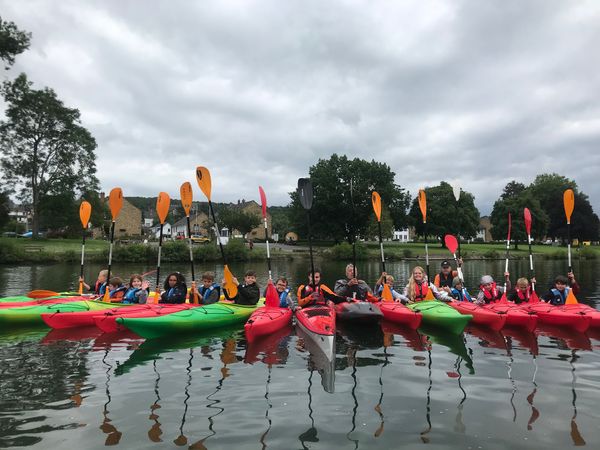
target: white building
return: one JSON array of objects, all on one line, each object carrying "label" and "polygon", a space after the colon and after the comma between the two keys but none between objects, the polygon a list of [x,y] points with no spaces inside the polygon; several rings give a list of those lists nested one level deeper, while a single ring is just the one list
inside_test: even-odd
[{"label": "white building", "polygon": [[399,241],[402,242],[409,242],[411,241],[409,228],[405,228],[405,229],[398,230],[394,230],[393,235],[393,240]]},{"label": "white building", "polygon": [[[163,226],[163,239],[166,238],[171,238],[172,236],[172,228],[171,224],[167,223],[166,222]],[[160,236],[160,224],[151,229],[151,236],[154,236],[157,240]]]}]

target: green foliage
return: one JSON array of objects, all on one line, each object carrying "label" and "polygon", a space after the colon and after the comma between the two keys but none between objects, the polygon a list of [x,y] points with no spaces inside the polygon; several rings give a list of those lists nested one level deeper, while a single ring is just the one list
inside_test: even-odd
[{"label": "green foliage", "polygon": [[[371,195],[374,190],[378,192],[382,199],[382,205],[388,209],[395,227],[402,227],[407,224],[406,213],[410,196],[399,186],[394,183],[395,175],[388,165],[374,161],[368,161],[357,158],[350,160],[346,157],[333,154],[330,159],[320,159],[316,165],[310,167],[309,171],[314,190],[314,198],[311,216],[313,237],[320,239],[332,239],[337,242],[344,240],[351,242],[358,236],[365,236],[373,211],[371,200]],[[293,229],[303,237],[307,235],[306,211],[301,206],[296,192],[291,192],[291,217]],[[350,187],[352,181],[352,195]]]},{"label": "green foliage", "polygon": [[250,212],[246,212],[236,207],[222,208],[217,219],[218,224],[222,227],[227,227],[230,231],[237,230],[244,236],[255,228],[259,226],[261,222],[261,216]]},{"label": "green foliage", "polygon": [[598,253],[588,246],[584,246],[580,248],[579,248],[577,252],[578,256],[583,259],[590,260],[594,259],[598,259]]},{"label": "green foliage", "polygon": [[[474,203],[474,196],[463,190],[457,203],[451,185],[443,181],[438,186],[425,188],[427,203],[427,232],[429,236],[438,236],[443,243],[443,237],[447,234],[461,235],[465,238],[471,238],[476,235],[479,225],[479,212]],[[413,221],[417,234],[420,236],[425,232],[417,195],[413,201],[409,214]]]},{"label": "green foliage", "polygon": [[402,253],[405,258],[411,258],[413,255],[413,253],[411,249],[407,248],[402,250]]},{"label": "green foliage", "polygon": [[[383,239],[387,239],[392,238],[394,229],[394,225],[388,208],[382,205],[381,220],[381,225],[382,235]],[[372,240],[379,240],[379,227],[377,219],[373,210],[369,222],[368,227],[365,233],[365,238]]]},{"label": "green foliage", "polygon": [[[345,241],[341,243],[333,246],[326,254],[329,258],[342,261],[346,261],[351,262],[353,258],[353,246]],[[367,259],[367,248],[362,242],[358,241],[356,243],[356,259],[359,260]]]},{"label": "green foliage", "polygon": [[228,244],[224,248],[225,254],[228,262],[233,261],[243,261],[248,259],[248,255],[249,251],[246,247],[244,240],[240,239],[229,239]]},{"label": "green foliage", "polygon": [[9,207],[10,203],[8,193],[0,191],[0,229],[3,229],[9,222]]},{"label": "green foliage", "polygon": [[72,192],[66,192],[56,195],[43,195],[40,200],[39,221],[41,229],[56,230],[61,230],[63,237],[74,237],[81,234],[81,225],[79,217],[79,211]]},{"label": "green foliage", "polygon": [[495,250],[488,250],[483,254],[484,258],[489,259],[496,259],[500,258],[500,254]]},{"label": "green foliage", "polygon": [[193,247],[194,260],[199,262],[214,261],[221,259],[221,255],[217,245],[211,244],[206,245],[202,245]]},{"label": "green foliage", "polygon": [[6,69],[13,64],[15,60],[15,56],[23,52],[29,48],[31,34],[20,30],[16,26],[13,22],[5,22],[0,16],[0,60],[4,61],[7,65]]},{"label": "green foliage", "polygon": [[272,233],[278,233],[280,238],[283,239],[286,233],[290,231],[292,228],[290,217],[290,207],[288,206],[283,207],[279,206],[280,207],[269,207],[269,213],[271,214],[272,228]]},{"label": "green foliage", "polygon": [[[113,261],[124,262],[157,262],[157,247],[141,244],[129,244],[127,245],[116,245],[113,250]],[[105,261],[108,257],[108,250],[105,250],[104,253],[100,259]],[[168,245],[163,245],[163,255],[167,249]],[[163,257],[163,261],[167,260]]]},{"label": "green foliage", "polygon": [[48,88],[39,90],[33,89],[25,74],[21,74],[13,81],[5,81],[2,86],[2,91],[6,105],[5,113],[7,120],[0,122],[0,148],[2,152],[0,163],[4,176],[3,183],[24,186],[21,190],[21,197],[31,203],[33,216],[32,230],[35,238],[39,229],[39,221],[41,201],[44,196],[80,192],[97,189],[98,181],[95,175],[95,154],[96,142],[88,130],[81,126],[79,110],[66,107],[53,90]]}]

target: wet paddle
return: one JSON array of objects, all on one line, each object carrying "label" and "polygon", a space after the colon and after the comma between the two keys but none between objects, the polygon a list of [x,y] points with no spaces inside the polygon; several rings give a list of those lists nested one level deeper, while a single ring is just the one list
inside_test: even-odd
[{"label": "wet paddle", "polygon": [[215,228],[215,232],[224,264],[224,279],[225,281],[223,287],[227,292],[230,299],[232,299],[237,296],[238,290],[237,286],[233,281],[233,275],[228,266],[223,247],[218,226],[211,199],[211,192],[212,186],[210,172],[206,167],[198,166],[196,169],[196,177],[199,187],[207,198],[211,215]]},{"label": "wet paddle", "polygon": [[79,295],[83,295],[83,286],[84,264],[85,247],[86,233],[89,221],[91,214],[91,204],[86,201],[82,201],[79,212],[81,224],[83,229],[82,234],[81,264],[80,273],[79,289],[78,291]]},{"label": "wet paddle", "polygon": [[311,265],[311,282],[314,289],[314,280],[314,263],[312,249],[311,227],[310,218],[310,212],[313,202],[313,185],[309,178],[300,178],[298,181],[297,191],[301,205],[307,212],[309,252]]},{"label": "wet paddle", "polygon": [[[352,258],[353,272],[353,278],[356,278],[356,242],[355,219],[356,219],[354,198],[353,193],[353,180],[351,177],[350,182],[350,194],[352,213],[352,224],[350,228],[352,235],[352,250],[353,254]],[[351,297],[356,298],[357,294],[357,286],[355,285],[351,287],[353,292]]]},{"label": "wet paddle", "polygon": [[[509,257],[510,245],[511,223],[511,215],[509,211],[508,216],[508,226],[506,246],[505,265],[505,273],[509,272],[508,271]],[[508,301],[506,292],[507,288],[507,281],[505,277],[504,286],[504,291],[499,303],[505,303]]]},{"label": "wet paddle", "polygon": [[458,247],[458,242],[456,237],[447,233],[444,238],[445,245],[452,254],[454,259],[457,266],[457,271],[459,277],[464,284],[464,279],[461,266],[460,265],[457,258],[456,251]]},{"label": "wet paddle", "polygon": [[267,258],[268,272],[269,280],[272,280],[272,271],[271,266],[270,251],[268,234],[267,211],[267,201],[265,192],[261,185],[259,187],[259,193],[261,201],[262,213],[264,223],[265,233],[265,237],[267,253]]},{"label": "wet paddle", "polygon": [[[563,195],[563,201],[564,207],[567,223],[567,234],[568,256],[568,272],[571,273],[572,272],[571,241],[571,218],[574,208],[574,191],[571,189],[566,189]],[[577,304],[578,301],[572,291],[570,288],[565,304]]]},{"label": "wet paddle", "polygon": [[428,250],[427,227],[426,221],[427,211],[426,193],[424,189],[420,189],[418,195],[418,200],[423,219],[424,231],[425,250],[426,258],[426,264],[427,282],[428,288],[426,296],[424,300],[431,300],[435,299],[431,288],[430,275],[429,255]]},{"label": "wet paddle", "polygon": [[457,232],[458,246],[458,252],[457,252],[459,259],[461,255],[460,243],[461,221],[462,217],[460,213],[459,203],[461,191],[461,187],[456,183],[452,185],[453,194],[455,199],[457,203],[458,228]]},{"label": "wet paddle", "polygon": [[[372,203],[375,215],[378,223],[378,227],[380,248],[382,268],[382,272],[386,273],[385,259],[382,238],[381,215],[382,211],[381,198],[377,191],[372,192]],[[393,296],[390,288],[385,279],[382,279],[383,284],[382,299],[385,301],[393,301]]]},{"label": "wet paddle", "polygon": [[154,303],[157,304],[159,303],[160,293],[160,272],[161,256],[163,236],[163,232],[164,224],[166,220],[169,210],[170,204],[170,198],[168,194],[164,192],[160,192],[157,199],[156,208],[157,214],[159,218],[160,224],[159,242],[158,251],[156,275],[156,285],[154,299]]},{"label": "wet paddle", "polygon": [[192,279],[192,287],[191,292],[194,292],[192,302],[194,305],[199,303],[198,295],[196,291],[196,286],[193,253],[193,243],[191,238],[191,234],[190,213],[193,200],[193,193],[191,183],[186,182],[181,185],[180,190],[181,200],[182,206],[186,215],[189,252],[189,256]]},{"label": "wet paddle", "polygon": [[116,187],[112,189],[109,195],[109,207],[111,212],[112,222],[111,220],[110,241],[109,252],[108,271],[105,290],[103,300],[105,302],[110,302],[110,295],[108,287],[108,283],[110,282],[110,278],[112,261],[112,255],[114,240],[114,232],[116,224],[116,220],[119,214],[123,204],[123,196],[121,188]]},{"label": "wet paddle", "polygon": [[[532,243],[531,232],[532,219],[530,210],[528,208],[524,208],[524,218],[527,235],[528,243],[529,254],[530,270],[530,279],[534,277],[533,259],[532,252],[531,241]],[[536,284],[532,283],[532,291],[535,291],[535,285]]]}]

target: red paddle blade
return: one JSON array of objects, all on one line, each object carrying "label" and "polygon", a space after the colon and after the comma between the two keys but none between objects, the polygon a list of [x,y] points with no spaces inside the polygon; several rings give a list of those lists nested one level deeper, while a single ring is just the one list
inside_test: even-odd
[{"label": "red paddle blade", "polygon": [[567,221],[567,224],[570,224],[571,215],[572,215],[574,208],[574,193],[572,189],[566,189],[563,196],[564,208]]},{"label": "red paddle blade", "polygon": [[508,216],[508,228],[507,241],[510,241],[511,227],[511,214],[509,211]]},{"label": "red paddle blade", "polygon": [[451,253],[455,254],[457,250],[458,246],[457,238],[452,235],[448,234],[444,236],[444,241],[446,246]]},{"label": "red paddle blade", "polygon": [[418,200],[420,209],[422,214],[424,224],[426,221],[427,210],[426,205],[426,195],[425,190],[421,189],[420,188],[418,195]]},{"label": "red paddle blade", "polygon": [[530,210],[528,208],[524,208],[524,218],[526,230],[528,235],[531,235],[531,227],[532,219]]},{"label": "red paddle blade", "polygon": [[262,209],[262,214],[263,218],[266,218],[267,210],[267,201],[265,192],[261,185],[260,187],[259,185],[259,192],[261,201]]},{"label": "red paddle blade", "polygon": [[34,290],[27,293],[26,296],[33,299],[40,299],[55,296],[60,295],[58,292],[46,290]]},{"label": "red paddle blade", "polygon": [[540,301],[539,297],[538,297],[536,292],[534,291],[532,291],[530,296],[529,303],[539,303]]},{"label": "red paddle blade", "polygon": [[275,287],[271,280],[269,280],[266,291],[265,300],[265,306],[270,307],[278,307],[280,304],[280,300]]},{"label": "red paddle blade", "polygon": [[499,303],[503,304],[508,303],[508,298],[507,300],[506,292],[504,292],[500,299],[497,303]]}]

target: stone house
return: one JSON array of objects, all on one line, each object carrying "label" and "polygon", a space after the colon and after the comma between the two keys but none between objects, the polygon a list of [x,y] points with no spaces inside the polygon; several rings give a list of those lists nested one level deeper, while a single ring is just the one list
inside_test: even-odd
[{"label": "stone house", "polygon": [[[123,204],[119,214],[115,222],[115,229],[114,234],[115,238],[118,238],[142,235],[142,212],[125,198],[123,198]],[[98,227],[93,229],[92,233],[94,238],[102,237],[104,233],[101,227]],[[100,195],[102,201],[107,202],[108,200],[102,192]],[[107,218],[107,222],[111,220],[110,213]]]},{"label": "stone house", "polygon": [[[246,213],[253,214],[260,218],[260,222],[259,226],[250,231],[246,236],[246,239],[259,240],[266,240],[264,222],[262,215],[262,206],[253,200],[249,201],[242,200],[237,202],[239,203],[233,207],[239,208]],[[272,224],[271,215],[267,209],[267,227],[269,238],[272,234]],[[240,235],[239,230],[233,230],[232,235],[236,236]]]},{"label": "stone house", "polygon": [[490,218],[489,216],[480,217],[479,226],[476,236],[477,239],[481,239],[486,243],[492,241],[491,228],[492,228]]},{"label": "stone house", "polygon": [[[194,215],[190,215],[190,227],[192,235],[200,235],[209,237],[208,222],[208,216],[205,212],[201,212]],[[184,217],[173,224],[172,228],[172,232],[173,236],[183,235],[186,238],[188,238],[187,225],[187,221],[186,217]]]}]

